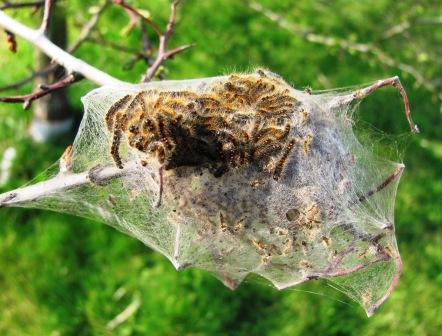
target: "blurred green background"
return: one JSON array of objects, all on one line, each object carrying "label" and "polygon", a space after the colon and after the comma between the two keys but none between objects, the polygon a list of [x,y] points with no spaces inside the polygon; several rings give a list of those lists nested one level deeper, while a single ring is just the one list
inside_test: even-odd
[{"label": "blurred green background", "polygon": [[[370,320],[358,305],[331,288],[326,281],[317,281],[279,292],[262,280],[247,280],[233,293],[205,271],[190,269],[177,272],[165,257],[152,251],[139,242],[100,223],[65,215],[29,209],[0,209],[0,335],[225,335],[437,335],[442,328],[442,180],[442,7],[439,1],[289,1],[258,0],[261,5],[285,18],[282,27],[251,7],[249,2],[236,0],[214,1],[185,0],[179,10],[178,23],[170,46],[194,42],[196,46],[166,63],[162,73],[167,79],[213,76],[234,71],[246,71],[256,66],[264,66],[281,75],[297,88],[311,87],[317,90],[360,84],[398,74],[408,92],[414,117],[422,132],[410,137],[399,94],[393,89],[383,89],[364,101],[357,117],[397,139],[397,147],[406,166],[399,189],[395,213],[398,244],[404,263],[404,271],[398,286],[385,304]],[[56,140],[37,144],[30,139],[27,130],[33,109],[24,111],[19,104],[0,104],[0,160],[7,147],[14,147],[17,153],[8,179],[0,187],[0,192],[21,186],[55,162],[75,136],[75,131]],[[139,61],[132,69],[127,69],[131,55],[86,41],[74,54],[121,79],[137,83],[146,65]],[[0,31],[0,87],[25,77],[33,67],[33,48],[18,37],[18,54],[12,54],[6,47],[6,35]],[[140,47],[140,31],[138,27],[124,35],[128,17],[120,8],[113,5],[106,10],[97,27],[106,40],[133,48]],[[74,41],[97,1],[60,1],[67,14],[70,41]],[[164,26],[169,12],[169,1],[128,1],[134,6],[148,10],[153,20]],[[93,84],[83,81],[69,89],[69,99],[75,110],[76,119],[81,120],[82,107],[79,98],[93,88]],[[7,12],[31,26],[38,26],[38,15],[31,15],[29,10]],[[129,306],[133,314],[111,332],[106,325]],[[331,45],[309,41],[306,32],[333,39]],[[341,44],[343,40],[368,45],[368,53]],[[2,92],[3,95],[29,92],[33,85],[27,85],[16,91]]]}]

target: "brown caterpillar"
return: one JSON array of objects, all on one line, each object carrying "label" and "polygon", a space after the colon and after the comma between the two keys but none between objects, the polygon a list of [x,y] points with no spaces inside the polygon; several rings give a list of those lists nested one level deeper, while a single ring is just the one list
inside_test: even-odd
[{"label": "brown caterpillar", "polygon": [[294,148],[296,140],[289,137],[291,129],[290,115],[300,104],[290,93],[290,86],[276,75],[258,69],[255,73],[230,75],[227,79],[214,83],[208,91],[203,93],[188,91],[141,91],[133,95],[126,95],[114,104],[107,112],[106,119],[107,128],[113,135],[111,154],[117,166],[123,169],[123,163],[119,152],[122,136],[126,137],[130,146],[146,154],[154,154],[165,170],[172,169],[183,166],[196,166],[207,167],[215,177],[221,176],[230,169],[254,163],[261,170],[271,172],[275,181],[280,178],[290,153]]}]

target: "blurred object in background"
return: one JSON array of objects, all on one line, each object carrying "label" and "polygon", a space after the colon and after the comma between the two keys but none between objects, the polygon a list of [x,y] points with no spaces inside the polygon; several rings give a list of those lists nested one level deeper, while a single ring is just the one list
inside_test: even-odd
[{"label": "blurred object in background", "polygon": [[0,187],[2,187],[8,183],[11,174],[11,170],[13,162],[16,156],[16,149],[13,147],[8,147],[2,154],[0,158]]},{"label": "blurred object in background", "polygon": [[[30,126],[30,132],[33,139],[39,143],[66,133],[72,128],[74,119],[67,95],[66,89],[62,89],[36,100],[32,105],[33,113],[33,119]],[[63,7],[59,5],[54,5],[53,8],[47,34],[50,40],[64,50],[67,44],[67,28],[65,11]],[[41,87],[55,82],[65,75],[63,67],[59,66],[54,70],[36,77],[35,84],[36,91]],[[53,61],[38,49],[35,49],[35,64],[37,69],[46,69]]]}]

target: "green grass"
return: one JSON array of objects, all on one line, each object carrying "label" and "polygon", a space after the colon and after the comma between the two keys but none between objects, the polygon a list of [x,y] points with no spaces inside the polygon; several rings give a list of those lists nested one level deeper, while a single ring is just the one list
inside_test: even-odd
[{"label": "green grass", "polygon": [[[441,101],[400,69],[383,65],[372,56],[330,48],[307,42],[280,28],[238,0],[206,1],[186,0],[181,10],[173,45],[192,42],[198,45],[167,63],[167,77],[175,79],[215,75],[235,70],[246,70],[258,65],[267,67],[280,74],[300,89],[308,85],[316,89],[354,85],[398,74],[407,89],[416,121],[423,131],[417,136],[404,135],[408,129],[396,91],[387,89],[377,93],[360,106],[360,118],[398,139],[400,155],[407,166],[399,187],[396,208],[396,234],[404,265],[403,276],[393,294],[372,318],[368,319],[361,308],[322,281],[316,281],[279,292],[263,280],[249,279],[235,291],[231,291],[205,271],[192,269],[176,272],[167,259],[133,239],[103,224],[71,216],[30,209],[0,209],[0,335],[109,335],[106,324],[133,302],[139,302],[139,307],[133,315],[113,331],[118,335],[263,335],[436,335],[442,327],[442,232],[442,183],[441,176],[442,160]],[[375,1],[297,2],[287,1],[261,1],[294,23],[312,27],[317,33],[376,43],[401,62],[410,64],[432,80],[442,79],[439,47],[442,41],[442,26],[418,25],[407,33],[388,40],[378,39],[384,30],[405,20],[442,15],[441,9],[429,1]],[[75,134],[43,144],[35,144],[27,137],[27,126],[32,115],[17,105],[0,104],[0,157],[6,147],[13,146],[17,152],[10,180],[0,191],[4,191],[24,184],[55,162]],[[128,56],[86,42],[75,55],[122,79],[136,82],[145,67],[140,62],[130,71],[122,70]],[[25,76],[32,65],[32,48],[19,38],[18,55],[11,55],[0,41],[0,86]],[[135,29],[127,38],[119,33],[129,19],[117,8],[111,8],[100,22],[100,28],[108,39],[137,46],[140,33]],[[70,88],[70,98],[79,119],[81,115],[80,97],[94,86],[84,82]],[[167,1],[149,2],[148,7],[154,19],[164,24],[168,11]],[[82,18],[80,7],[85,1],[70,1],[67,10],[70,25]],[[37,20],[22,13],[20,19],[29,23]],[[71,40],[78,32],[78,28],[70,30]]]}]

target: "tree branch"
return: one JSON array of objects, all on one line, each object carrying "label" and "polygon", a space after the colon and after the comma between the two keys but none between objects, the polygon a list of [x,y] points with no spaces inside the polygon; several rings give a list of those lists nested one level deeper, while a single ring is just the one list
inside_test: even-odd
[{"label": "tree branch", "polygon": [[169,40],[173,33],[174,26],[175,26],[177,6],[178,6],[179,0],[174,0],[171,5],[171,13],[166,27],[166,31],[163,33],[160,32],[159,37],[159,45],[157,54],[155,59],[152,64],[147,70],[141,81],[143,82],[147,82],[151,81],[164,61],[183,51],[188,49],[194,45],[185,45],[171,50],[167,50]]},{"label": "tree branch", "polygon": [[357,239],[356,235],[354,240],[350,242],[347,248],[335,258],[325,270],[313,272],[307,272],[300,280],[278,287],[281,289],[301,284],[310,280],[322,278],[327,279],[337,277],[345,276],[374,265],[381,262],[393,261],[395,265],[395,272],[392,280],[389,286],[383,295],[377,301],[365,308],[368,316],[372,316],[377,309],[387,300],[398,283],[402,272],[402,262],[399,254],[393,254],[388,247],[385,247],[378,243],[378,240],[384,235],[381,234],[369,239],[369,243],[373,244],[376,248],[376,253],[372,259],[358,264],[349,268],[342,268],[340,266],[344,258],[348,256],[355,251],[355,246]]},{"label": "tree branch", "polygon": [[413,120],[412,117],[408,99],[406,92],[400,81],[398,76],[387,78],[388,79],[379,80],[372,84],[368,86],[358,90],[354,91],[349,94],[342,96],[336,98],[331,104],[331,108],[337,108],[341,106],[347,105],[351,103],[355,100],[361,100],[365,98],[370,94],[385,86],[392,86],[398,90],[402,98],[404,106],[406,117],[410,127],[411,133],[418,133],[420,132],[418,127]]},{"label": "tree branch", "polygon": [[395,170],[392,174],[391,174],[380,184],[373,189],[367,192],[359,197],[356,203],[361,203],[374,194],[379,192],[385,188],[400,175],[403,171],[405,167],[402,163]]},{"label": "tree branch", "polygon": [[387,252],[386,252],[394,262],[396,267],[395,275],[390,285],[381,298],[376,302],[368,309],[367,310],[367,314],[369,317],[373,315],[376,310],[386,301],[396,287],[400,279],[403,267],[402,261],[398,253],[398,255],[393,256]]},{"label": "tree branch", "polygon": [[2,11],[0,11],[0,27],[5,29],[26,40],[32,44],[50,57],[54,59],[54,61],[66,68],[68,73],[75,72],[81,74],[86,78],[99,85],[123,85],[128,83],[119,80],[75,57],[60,48],[54,44],[48,39],[38,30],[33,30],[29,28],[8,16]]},{"label": "tree branch", "polygon": [[161,30],[157,24],[134,8],[128,4],[123,0],[113,0],[113,3],[117,4],[125,9],[130,13],[136,17],[140,18],[146,22],[151,26],[158,36],[160,38],[162,34]]},{"label": "tree branch", "polygon": [[26,84],[34,79],[39,76],[44,75],[48,72],[45,71],[40,71],[36,72],[33,72],[28,76],[22,79],[7,85],[0,87],[0,92],[7,91],[13,89],[17,89]]},{"label": "tree branch", "polygon": [[[113,0],[114,3],[126,9],[132,15],[141,19],[151,26],[156,33],[159,39],[159,44],[157,54],[154,61],[151,64],[142,78],[141,82],[150,82],[155,75],[164,61],[171,58],[177,54],[194,46],[194,44],[185,45],[171,50],[167,50],[169,40],[173,33],[176,17],[177,7],[179,3],[179,0],[174,0],[171,5],[171,12],[164,34],[157,24],[128,4],[123,0]],[[144,41],[143,49],[145,49],[146,41]],[[138,56],[135,60],[142,59],[142,58]]]},{"label": "tree branch", "polygon": [[45,4],[42,22],[40,27],[39,30],[42,34],[46,34],[48,28],[52,10],[53,2],[53,0],[45,0]]},{"label": "tree branch", "polygon": [[[89,39],[93,31],[97,24],[100,17],[109,4],[109,1],[106,0],[98,9],[90,19],[83,27],[77,39],[67,49],[67,53],[71,54],[77,50],[85,41]],[[28,76],[23,79],[17,81],[13,83],[0,87],[0,92],[9,90],[13,89],[17,89],[31,81],[40,76],[45,76],[59,67],[55,62],[50,65],[40,70],[34,71]]]},{"label": "tree branch", "polygon": [[254,1],[249,3],[249,7],[262,14],[282,28],[298,36],[306,41],[331,47],[338,47],[344,50],[351,52],[355,51],[362,54],[371,54],[380,62],[388,66],[397,68],[413,77],[419,85],[423,86],[428,90],[433,93],[442,101],[442,93],[438,91],[438,88],[415,68],[413,66],[398,61],[373,44],[369,43],[360,43],[349,40],[322,35],[314,33],[308,28],[297,25],[288,21],[276,13],[264,7],[260,4]]},{"label": "tree branch", "polygon": [[[120,169],[114,165],[111,165],[98,169],[93,168],[83,172],[77,173],[71,172],[65,162],[69,162],[69,158],[64,157],[61,161],[60,172],[54,177],[42,182],[16,189],[12,191],[0,194],[0,207],[16,207],[24,204],[52,194],[65,191],[77,187],[83,186],[91,183],[100,185],[104,184],[112,179],[133,174],[137,174],[139,163],[135,161],[125,163],[124,168]],[[68,153],[69,146],[66,155],[72,155],[72,151]]]},{"label": "tree branch", "polygon": [[75,52],[82,44],[85,41],[89,38],[96,26],[100,17],[104,11],[109,5],[110,4],[108,0],[105,0],[102,5],[100,5],[96,11],[89,20],[83,27],[76,41],[67,48],[67,52],[71,53]]},{"label": "tree branch", "polygon": [[193,47],[197,44],[190,44],[185,45],[169,50],[163,54],[163,60],[166,60],[172,58],[177,54],[183,51]]},{"label": "tree branch", "polygon": [[442,16],[438,16],[440,17],[420,17],[415,19],[414,22],[406,21],[405,21],[394,26],[389,29],[382,34],[382,38],[384,39],[388,39],[392,37],[397,35],[402,34],[407,30],[408,30],[414,26],[419,25],[435,25],[442,24]]},{"label": "tree branch", "polygon": [[0,97],[0,102],[12,103],[23,102],[23,108],[27,109],[33,101],[53,92],[59,90],[79,81],[84,78],[81,74],[77,73],[71,73],[62,79],[53,84],[45,86],[41,86],[40,89],[30,94],[24,95],[4,97]]}]

